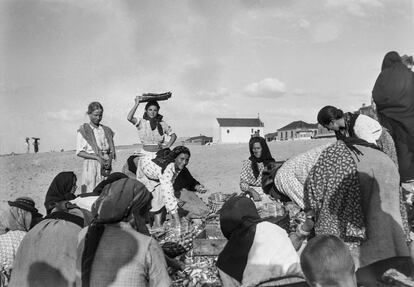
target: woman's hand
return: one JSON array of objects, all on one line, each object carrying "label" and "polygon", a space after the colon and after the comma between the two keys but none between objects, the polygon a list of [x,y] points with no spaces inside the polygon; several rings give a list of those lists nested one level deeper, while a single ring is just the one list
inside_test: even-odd
[{"label": "woman's hand", "polygon": [[135,101],[136,104],[139,104],[141,102],[143,102],[141,101],[145,98],[141,95],[137,95],[139,96],[136,96]]}]

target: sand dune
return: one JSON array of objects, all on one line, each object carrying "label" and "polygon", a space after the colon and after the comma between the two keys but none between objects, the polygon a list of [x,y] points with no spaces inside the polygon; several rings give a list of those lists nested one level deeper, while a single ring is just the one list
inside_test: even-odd
[{"label": "sand dune", "polygon": [[[39,210],[44,214],[45,210],[43,204],[46,192],[53,178],[61,171],[73,171],[81,179],[82,159],[77,157],[73,151],[57,152],[33,154],[26,154],[0,157],[0,210],[7,206],[7,201],[20,196],[29,196],[34,199]],[[239,192],[239,177],[242,161],[249,157],[248,144],[224,144],[208,146],[188,145],[192,154],[188,168],[197,179],[209,189],[208,193],[202,197],[207,197],[209,193],[219,191],[226,193]],[[296,154],[334,140],[325,138],[324,140],[315,140],[271,142],[269,146],[273,156],[277,160],[284,160]],[[118,149],[118,158],[114,165],[114,171],[120,171],[128,156],[136,150],[135,146]]]}]

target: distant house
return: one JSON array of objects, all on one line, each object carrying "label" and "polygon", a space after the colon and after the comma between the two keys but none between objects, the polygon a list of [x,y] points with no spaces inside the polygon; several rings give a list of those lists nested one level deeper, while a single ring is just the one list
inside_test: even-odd
[{"label": "distant house", "polygon": [[204,135],[200,135],[200,136],[191,137],[185,140],[185,143],[190,143],[194,144],[205,145],[206,143],[210,143],[214,140],[213,139],[212,137],[208,137]]},{"label": "distant house", "polygon": [[222,143],[247,143],[252,136],[264,136],[264,123],[258,118],[217,118],[218,126],[218,132],[215,139],[215,142]]},{"label": "distant house", "polygon": [[314,139],[327,138],[337,137],[336,136],[334,132],[335,131],[330,131],[324,127],[322,125],[318,124],[318,128],[317,133],[314,137]]},{"label": "distant house", "polygon": [[268,134],[266,136],[267,141],[277,140],[293,140],[310,139],[314,137],[317,133],[318,129],[318,124],[311,124],[301,121],[295,121],[277,130],[277,132]]}]

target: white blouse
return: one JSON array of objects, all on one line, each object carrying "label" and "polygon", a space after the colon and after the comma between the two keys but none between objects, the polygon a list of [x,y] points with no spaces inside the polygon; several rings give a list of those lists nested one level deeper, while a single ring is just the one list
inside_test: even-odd
[{"label": "white blouse", "polygon": [[[96,128],[91,125],[90,125],[92,129],[99,149],[103,151],[108,151],[109,147],[108,141],[106,137],[103,129],[101,125],[97,128]],[[77,155],[82,151],[84,151],[90,154],[94,154],[95,153],[92,147],[88,144],[86,140],[78,130],[77,134],[77,138],[76,155]]]},{"label": "white blouse", "polygon": [[170,136],[173,132],[172,128],[165,121],[161,121],[160,124],[163,130],[164,134],[164,135],[160,135],[157,128],[153,130],[152,130],[150,125],[150,121],[142,118],[139,118],[137,123],[136,125],[138,132],[139,139],[143,145],[156,145],[161,144],[164,142],[165,136],[166,134]]}]

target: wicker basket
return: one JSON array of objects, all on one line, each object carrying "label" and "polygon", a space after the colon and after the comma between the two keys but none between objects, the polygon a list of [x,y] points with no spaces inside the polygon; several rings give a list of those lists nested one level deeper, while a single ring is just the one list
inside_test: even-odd
[{"label": "wicker basket", "polygon": [[227,200],[231,197],[235,195],[236,194],[224,194],[220,192],[218,192],[211,194],[208,198],[208,203],[210,210],[214,213],[219,213],[222,207]]}]

